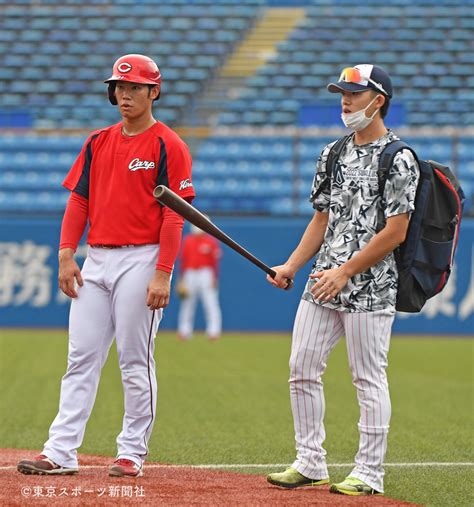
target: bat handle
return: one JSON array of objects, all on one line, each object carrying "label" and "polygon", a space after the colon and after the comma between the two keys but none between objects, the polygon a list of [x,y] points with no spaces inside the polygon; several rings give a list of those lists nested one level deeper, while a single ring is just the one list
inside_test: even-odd
[{"label": "bat handle", "polygon": [[[284,290],[290,290],[294,285],[294,280],[290,278],[286,278],[287,284]],[[277,277],[276,276],[276,272],[274,270],[270,269],[268,272],[269,275],[273,278]]]}]

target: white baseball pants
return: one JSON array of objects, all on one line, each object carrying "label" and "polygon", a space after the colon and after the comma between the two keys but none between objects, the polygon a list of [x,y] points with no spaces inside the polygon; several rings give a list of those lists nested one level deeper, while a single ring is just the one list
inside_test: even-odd
[{"label": "white baseball pants", "polygon": [[201,299],[204,308],[206,324],[206,332],[209,337],[217,337],[221,334],[222,328],[222,320],[218,297],[218,291],[214,284],[214,274],[212,268],[190,269],[186,270],[183,276],[183,281],[189,293],[181,302],[178,318],[178,333],[185,338],[191,338],[193,333],[196,307],[199,298]]},{"label": "white baseball pants", "polygon": [[314,479],[329,478],[325,457],[326,452],[322,445],[326,437],[324,423],[325,403],[322,378],[328,357],[341,336],[345,333],[349,363],[360,409],[360,417],[358,425],[360,435],[359,448],[355,458],[355,466],[350,475],[361,480],[379,492],[383,492],[383,463],[386,451],[391,408],[386,371],[391,329],[395,311],[387,310],[363,313],[349,313],[330,309],[301,299],[294,324],[290,364],[290,392],[295,431],[297,457],[292,466],[305,476]]},{"label": "white baseball pants", "polygon": [[78,467],[77,450],[82,444],[85,428],[94,404],[102,368],[106,361],[110,347],[115,336],[124,393],[124,409],[123,428],[117,439],[118,457],[130,459],[140,466],[148,452],[148,442],[151,434],[156,412],[157,387],[154,356],[154,340],[163,311],[150,311],[146,304],[147,287],[154,274],[159,249],[158,245],[141,246],[112,249],[90,248],[82,270],[84,285],[78,288],[78,297],[72,300],[69,323],[69,346],[67,371],[62,380],[59,411],[50,428],[49,440],[45,443],[43,453],[58,464],[67,467]]}]

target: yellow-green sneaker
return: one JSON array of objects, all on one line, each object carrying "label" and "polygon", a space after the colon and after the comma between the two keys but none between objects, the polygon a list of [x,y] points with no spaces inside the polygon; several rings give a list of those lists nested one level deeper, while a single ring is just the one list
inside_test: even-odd
[{"label": "yellow-green sneaker", "polygon": [[278,473],[272,473],[267,476],[267,481],[272,484],[278,486],[286,488],[293,488],[307,486],[318,486],[326,484],[329,484],[329,479],[323,479],[317,480],[308,478],[304,476],[292,467],[288,467],[284,472]]},{"label": "yellow-green sneaker", "polygon": [[362,481],[356,478],[350,476],[340,483],[332,484],[330,488],[330,493],[342,494],[347,495],[355,496],[374,495],[382,495],[384,494],[377,491]]}]

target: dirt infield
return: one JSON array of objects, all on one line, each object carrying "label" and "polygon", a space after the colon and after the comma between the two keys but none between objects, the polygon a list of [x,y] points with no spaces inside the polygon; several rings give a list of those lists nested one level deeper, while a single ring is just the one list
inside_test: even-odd
[{"label": "dirt infield", "polygon": [[135,479],[114,478],[108,477],[107,468],[111,463],[111,458],[96,456],[81,455],[79,460],[82,467],[78,475],[61,477],[26,475],[16,472],[16,464],[20,459],[33,457],[34,452],[3,448],[0,452],[0,506],[52,506],[96,506],[117,505],[210,506],[262,506],[266,505],[279,506],[313,505],[324,506],[399,506],[416,505],[383,497],[349,497],[330,494],[327,487],[290,490],[285,490],[269,485],[262,476],[220,471],[178,467],[150,463],[143,478]]}]

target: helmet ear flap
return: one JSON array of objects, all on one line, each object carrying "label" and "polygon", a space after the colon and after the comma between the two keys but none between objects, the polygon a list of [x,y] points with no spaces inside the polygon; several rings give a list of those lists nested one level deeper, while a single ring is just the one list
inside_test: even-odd
[{"label": "helmet ear flap", "polygon": [[108,86],[108,94],[109,100],[112,105],[116,105],[118,104],[117,100],[115,96],[115,90],[116,84],[115,82],[111,82]]}]

